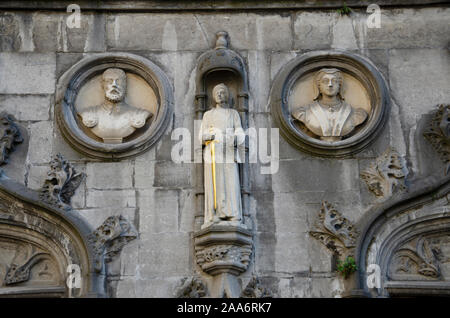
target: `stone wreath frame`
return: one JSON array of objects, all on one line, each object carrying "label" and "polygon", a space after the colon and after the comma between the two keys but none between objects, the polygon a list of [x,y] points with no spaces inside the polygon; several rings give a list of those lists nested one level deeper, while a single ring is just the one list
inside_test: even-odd
[{"label": "stone wreath frame", "polygon": [[[275,125],[280,128],[280,132],[285,139],[295,147],[310,154],[325,157],[343,158],[348,157],[366,148],[378,135],[386,122],[390,108],[390,102],[388,89],[382,75],[372,62],[358,55],[340,51],[316,51],[303,54],[288,62],[277,74],[271,88],[269,104]],[[346,139],[331,143],[313,138],[296,128],[290,114],[288,105],[289,95],[298,79],[305,75],[326,67],[337,68],[353,76],[364,86],[368,93],[371,106],[371,111],[366,122],[359,132]]]},{"label": "stone wreath frame", "polygon": [[[168,78],[160,68],[148,59],[137,55],[125,53],[101,53],[84,58],[75,64],[59,78],[56,91],[56,118],[63,136],[73,148],[87,156],[104,160],[118,160],[137,155],[145,151],[158,141],[168,126],[173,113],[173,90]],[[153,117],[151,124],[143,134],[132,140],[119,144],[106,144],[95,140],[86,135],[79,126],[74,105],[78,92],[87,81],[111,67],[120,68],[127,72],[135,74],[143,78],[152,88],[155,92],[159,106],[157,112]]]}]

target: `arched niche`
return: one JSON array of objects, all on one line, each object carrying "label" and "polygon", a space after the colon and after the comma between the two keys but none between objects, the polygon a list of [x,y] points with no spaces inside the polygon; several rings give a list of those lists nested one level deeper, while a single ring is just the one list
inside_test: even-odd
[{"label": "arched niche", "polygon": [[[249,124],[248,115],[248,74],[245,62],[239,54],[229,48],[229,41],[228,34],[222,31],[216,34],[216,44],[215,48],[206,52],[199,57],[196,70],[195,120],[201,121],[204,113],[211,108],[212,98],[212,90],[214,86],[220,83],[226,84],[230,91],[230,105],[239,112],[243,129],[246,130]],[[241,185],[242,206],[244,215],[248,215],[249,176],[248,173],[248,137],[246,143],[245,162],[239,165]],[[203,171],[202,167],[198,167],[196,172],[197,178],[196,182],[199,200],[198,211],[198,215],[203,215]]]},{"label": "arched niche", "polygon": [[436,182],[436,178],[432,177],[420,181],[421,188],[412,192],[406,196],[388,201],[381,206],[368,213],[373,216],[367,220],[357,245],[356,256],[359,273],[356,277],[359,290],[367,296],[376,297],[396,297],[425,295],[426,296],[450,296],[450,207],[447,200],[447,196],[450,190],[450,178]]},{"label": "arched niche", "polygon": [[[118,160],[129,157],[135,156],[147,150],[158,141],[167,128],[173,113],[173,89],[166,74],[155,64],[146,58],[137,55],[126,53],[101,53],[87,57],[76,63],[58,79],[56,94],[56,118],[63,136],[74,149],[90,157],[106,160]],[[96,135],[93,130],[85,125],[82,120],[81,113],[93,107],[101,107],[106,99],[101,83],[102,73],[109,69],[120,69],[126,74],[126,90],[123,101],[134,110],[128,112],[147,111],[150,115],[143,126],[138,125],[132,134],[122,137],[120,142],[110,143]],[[115,124],[107,130],[113,131]]]},{"label": "arched niche", "polygon": [[[104,276],[95,271],[93,264],[95,254],[86,239],[91,230],[84,222],[67,212],[45,204],[39,198],[39,193],[26,188],[2,176],[0,180],[0,297],[104,297]],[[73,285],[68,287],[67,280],[70,274],[77,275],[79,269],[79,277],[72,281]]]}]

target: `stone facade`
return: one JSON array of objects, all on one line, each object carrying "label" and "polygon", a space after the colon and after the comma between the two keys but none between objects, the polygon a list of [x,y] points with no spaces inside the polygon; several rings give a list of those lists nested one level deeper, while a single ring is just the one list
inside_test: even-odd
[{"label": "stone facade", "polygon": [[[245,270],[237,276],[238,295],[269,295],[273,297],[344,297],[353,294],[371,296],[400,295],[432,279],[437,288],[424,287],[425,293],[449,293],[448,228],[442,227],[448,217],[447,159],[425,138],[436,112],[450,102],[449,8],[438,1],[415,7],[416,1],[402,1],[394,8],[386,1],[381,1],[381,28],[368,28],[366,6],[360,1],[346,1],[353,13],[341,16],[334,1],[326,1],[323,7],[304,7],[294,3],[287,7],[281,4],[245,6],[228,1],[217,10],[183,11],[183,5],[152,10],[140,1],[127,1],[114,7],[92,4],[97,2],[81,1],[80,28],[69,28],[65,22],[69,15],[62,4],[46,4],[48,11],[29,8],[25,11],[12,9],[27,5],[22,1],[6,1],[1,4],[0,25],[0,112],[12,114],[20,132],[20,139],[8,153],[8,162],[1,166],[0,192],[9,193],[12,182],[17,183],[15,191],[40,191],[52,167],[53,158],[59,153],[81,177],[70,201],[70,209],[61,212],[59,207],[45,207],[82,221],[85,241],[109,219],[132,228],[133,235],[123,239],[119,231],[104,242],[119,242],[120,248],[95,275],[106,278],[106,290],[88,289],[84,294],[114,297],[203,297],[215,290],[213,275],[203,271],[198,259],[195,237],[203,224],[203,170],[199,163],[174,163],[172,131],[186,127],[194,137],[194,120],[198,118],[198,62],[202,54],[216,47],[216,32],[227,31],[229,38],[229,48],[242,57],[248,79],[248,109],[241,112],[248,121],[243,127],[266,128],[276,127],[271,108],[270,93],[277,75],[286,64],[305,53],[320,50],[345,52],[363,57],[375,66],[387,86],[389,109],[385,122],[374,140],[360,151],[342,158],[320,157],[297,148],[280,135],[278,172],[261,175],[262,162],[250,163],[247,168],[248,188],[243,190],[244,220],[251,242],[245,246]],[[173,99],[166,126],[146,150],[123,158],[92,157],[75,149],[65,138],[57,119],[56,104],[61,99],[58,81],[77,62],[97,54],[132,54],[151,61],[167,76]],[[356,258],[358,272],[346,279],[335,270],[338,258],[323,241],[312,236],[324,200],[329,202],[347,222],[355,227],[356,238],[350,254]],[[399,227],[408,212],[415,216],[443,214],[430,220],[430,228],[439,229],[441,235],[419,234],[377,253],[376,246],[368,241],[369,233],[378,242],[393,242],[386,231]],[[381,266],[383,291],[370,290],[365,286],[367,261],[359,261],[363,256]],[[374,192],[375,182],[365,183],[381,164],[382,179],[395,179],[396,186],[387,185],[389,191]],[[401,165],[393,167],[383,161],[387,149],[393,149]],[[426,244],[441,246],[440,256],[425,258]],[[2,283],[6,273],[0,261],[0,294],[11,285]],[[391,281],[404,277],[420,283],[405,286]],[[409,273],[398,269],[408,259],[416,265]],[[430,199],[416,205],[408,203],[424,196]],[[392,215],[398,205],[404,207],[404,214]],[[375,232],[370,229],[382,220],[387,222]],[[15,195],[16,210],[25,198]],[[107,245],[95,248],[101,251],[116,248]],[[392,263],[383,253],[397,256]],[[30,194],[33,200],[39,203],[39,195]],[[138,10],[128,11],[134,4]],[[426,266],[431,272],[421,271]]]}]

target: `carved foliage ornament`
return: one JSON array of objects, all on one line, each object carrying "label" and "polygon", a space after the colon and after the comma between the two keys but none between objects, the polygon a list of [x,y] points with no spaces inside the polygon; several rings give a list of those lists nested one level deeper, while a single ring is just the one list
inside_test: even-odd
[{"label": "carved foliage ornament", "polygon": [[321,242],[331,251],[336,255],[343,256],[355,247],[358,233],[353,224],[339,213],[330,203],[323,201],[319,216],[320,223],[319,224],[316,231],[310,231],[310,235]]},{"label": "carved foliage ornament", "polygon": [[201,298],[206,296],[208,292],[206,286],[202,280],[198,277],[192,277],[190,278],[185,278],[182,282],[181,286],[177,289],[175,296],[178,298]]},{"label": "carved foliage ornament", "polygon": [[261,283],[259,278],[253,275],[251,279],[244,290],[242,291],[241,296],[243,298],[272,298],[272,295],[269,290],[264,287]]},{"label": "carved foliage ornament", "polygon": [[40,196],[42,200],[50,204],[67,210],[72,208],[70,206],[70,201],[76,190],[85,177],[85,173],[78,173],[68,161],[63,158],[61,154],[57,154],[50,163],[51,170],[48,173],[43,186],[40,191]]},{"label": "carved foliage ornament", "polygon": [[207,247],[206,248],[197,250],[196,257],[198,265],[202,267],[210,263],[217,261],[223,261],[235,263],[240,264],[246,268],[250,261],[251,250],[251,246],[220,245],[217,246]]},{"label": "carved foliage ornament", "polygon": [[117,216],[111,216],[106,219],[103,224],[96,229],[93,233],[89,235],[88,240],[94,248],[95,256],[95,268],[97,271],[101,271],[103,267],[103,262],[109,262],[120,253],[123,247],[129,242],[137,238],[138,234],[134,227],[126,218],[121,215]]},{"label": "carved foliage ornament", "polygon": [[11,115],[5,112],[1,112],[0,115],[0,165],[6,164],[8,160],[9,155],[14,149],[15,144],[23,142],[23,139],[21,135],[18,127],[15,123],[15,118]]},{"label": "carved foliage ornament", "polygon": [[424,137],[430,142],[433,147],[438,153],[441,159],[446,165],[446,175],[450,170],[450,105],[439,104],[437,110],[434,114],[429,127],[424,133]]},{"label": "carved foliage ornament", "polygon": [[369,166],[369,168],[361,173],[361,177],[366,183],[370,191],[378,197],[389,197],[395,193],[406,189],[405,180],[407,173],[406,166],[404,160],[394,148],[388,148],[376,161]]},{"label": "carved foliage ornament", "polygon": [[428,237],[421,237],[406,244],[395,252],[391,266],[391,274],[392,278],[400,279],[416,279],[421,276],[425,279],[442,280],[441,264],[450,262],[450,255],[448,255],[448,249],[444,248],[450,244],[450,235],[444,235],[446,236]]}]

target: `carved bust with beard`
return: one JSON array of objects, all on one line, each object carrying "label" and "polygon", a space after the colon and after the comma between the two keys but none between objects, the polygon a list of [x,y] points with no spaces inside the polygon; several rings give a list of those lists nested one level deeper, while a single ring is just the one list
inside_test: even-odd
[{"label": "carved bust with beard", "polygon": [[105,94],[105,101],[100,105],[90,107],[79,113],[82,119],[82,123],[87,127],[91,129],[92,133],[101,138],[105,143],[114,144],[122,143],[123,138],[127,137],[132,134],[135,130],[144,126],[147,120],[152,114],[148,111],[131,106],[124,102],[127,86],[127,77],[123,70],[115,68],[109,68],[102,74],[102,84]]}]

